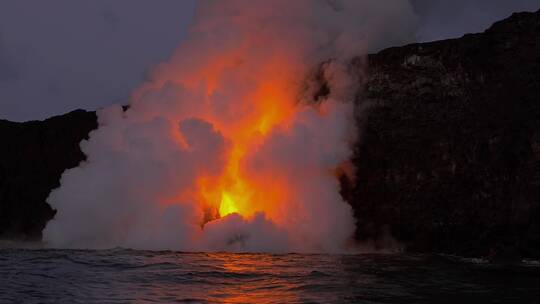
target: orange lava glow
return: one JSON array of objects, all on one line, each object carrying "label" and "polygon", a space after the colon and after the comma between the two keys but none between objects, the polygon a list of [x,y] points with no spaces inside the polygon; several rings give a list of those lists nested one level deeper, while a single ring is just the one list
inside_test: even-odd
[{"label": "orange lava glow", "polygon": [[263,138],[276,127],[285,128],[294,114],[295,101],[293,96],[288,96],[285,83],[277,77],[273,78],[266,76],[270,79],[264,79],[254,94],[249,96],[245,96],[245,104],[252,103],[248,115],[241,117],[231,124],[215,121],[216,126],[230,141],[230,147],[227,153],[227,162],[226,169],[220,177],[216,178],[202,177],[199,182],[200,196],[204,198],[206,205],[217,211],[216,218],[226,216],[233,213],[238,213],[247,219],[257,212],[263,212],[271,216],[277,204],[285,199],[287,191],[285,184],[274,181],[264,181],[259,177],[251,176],[244,170],[243,162],[250,150],[265,139]]},{"label": "orange lava glow", "polygon": [[[276,35],[272,27],[252,28],[250,18],[258,18],[258,13],[253,16],[236,16],[231,22],[242,29],[242,38],[230,44],[219,45],[215,50],[208,46],[193,49],[188,45],[178,51],[179,57],[173,57],[170,64],[160,66],[155,70],[156,78],[138,88],[134,93],[133,100],[139,100],[142,109],[137,112],[151,117],[144,117],[150,121],[154,112],[163,113],[173,123],[192,118],[200,119],[210,124],[226,141],[225,151],[219,154],[226,158],[218,173],[198,171],[194,177],[195,183],[193,187],[179,189],[169,201],[194,201],[204,212],[203,224],[236,213],[248,220],[258,213],[264,213],[267,219],[280,226],[289,220],[287,214],[296,202],[294,190],[290,184],[291,177],[287,175],[287,169],[266,164],[263,173],[258,172],[257,164],[247,163],[255,155],[260,155],[258,148],[267,143],[276,134],[291,134],[302,107],[299,102],[305,83],[302,77],[306,75],[309,68],[304,61],[305,53],[299,40],[298,45],[284,44],[280,35]],[[184,95],[167,103],[167,109],[145,108],[145,96],[151,93],[166,91],[167,85],[177,85],[191,93],[183,99]],[[186,146],[182,131],[172,135],[180,146]],[[160,95],[151,97],[160,101],[165,98]],[[194,30],[204,32],[204,28],[195,27]],[[182,53],[193,54],[190,59]]]}]

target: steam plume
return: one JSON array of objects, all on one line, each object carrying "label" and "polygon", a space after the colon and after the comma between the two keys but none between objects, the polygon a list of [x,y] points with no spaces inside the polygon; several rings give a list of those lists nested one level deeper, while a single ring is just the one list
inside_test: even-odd
[{"label": "steam plume", "polygon": [[[99,127],[81,146],[88,159],[77,168],[64,172],[60,187],[52,192],[48,201],[58,212],[43,232],[45,241],[53,247],[101,248],[117,246],[150,249],[256,251],[340,252],[345,250],[354,230],[354,221],[350,206],[339,196],[339,183],[333,172],[351,156],[350,145],[355,133],[352,102],[360,81],[348,67],[348,60],[371,49],[408,40],[414,32],[414,17],[408,1],[353,0],[349,1],[298,0],[252,1],[201,1],[188,35],[169,61],[156,67],[146,82],[133,92],[128,110],[124,112],[119,105],[99,110]],[[315,88],[307,76],[320,62],[329,61],[323,72],[329,90],[320,103],[313,101]]]}]

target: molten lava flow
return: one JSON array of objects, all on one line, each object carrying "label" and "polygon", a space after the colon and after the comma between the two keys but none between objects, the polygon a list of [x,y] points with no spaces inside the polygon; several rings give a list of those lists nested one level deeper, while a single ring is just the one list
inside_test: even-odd
[{"label": "molten lava flow", "polygon": [[225,192],[222,193],[222,198],[220,204],[219,212],[220,216],[225,216],[234,213],[238,213],[239,211],[237,208],[235,200],[232,197],[229,193]]}]

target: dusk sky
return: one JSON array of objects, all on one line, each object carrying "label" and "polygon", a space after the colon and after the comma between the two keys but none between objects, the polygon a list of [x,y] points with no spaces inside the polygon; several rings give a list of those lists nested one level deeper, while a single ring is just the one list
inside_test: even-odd
[{"label": "dusk sky", "polygon": [[[181,42],[194,11],[195,0],[95,0],[91,1],[73,0],[0,0],[0,118],[18,121],[44,118],[79,108],[94,109],[117,102],[125,103],[129,93],[144,77],[146,70],[161,61],[166,60],[177,45]],[[517,11],[532,11],[540,9],[540,0],[459,0],[455,1],[435,0],[411,0],[418,15],[419,24],[417,41],[427,41],[457,37],[469,32],[481,32],[495,21],[504,18]]]}]

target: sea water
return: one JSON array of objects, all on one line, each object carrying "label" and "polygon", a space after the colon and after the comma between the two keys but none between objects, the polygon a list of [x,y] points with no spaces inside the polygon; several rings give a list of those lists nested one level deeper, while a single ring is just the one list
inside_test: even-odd
[{"label": "sea water", "polygon": [[533,262],[509,266],[491,265],[480,260],[464,260],[438,256],[378,254],[347,255],[295,254],[272,255],[268,254],[197,253],[141,251],[121,249],[103,250],[0,249],[0,303],[461,303],[540,303],[540,265]]}]

